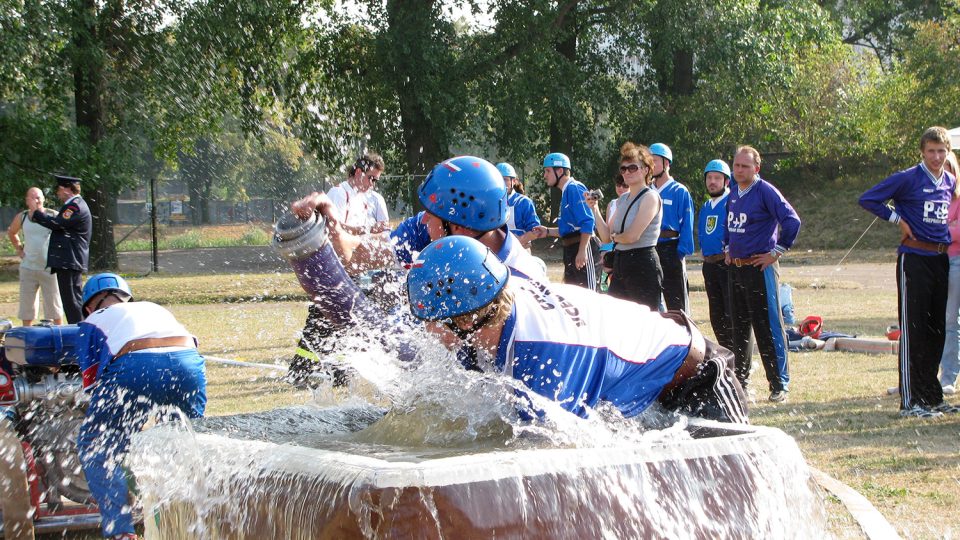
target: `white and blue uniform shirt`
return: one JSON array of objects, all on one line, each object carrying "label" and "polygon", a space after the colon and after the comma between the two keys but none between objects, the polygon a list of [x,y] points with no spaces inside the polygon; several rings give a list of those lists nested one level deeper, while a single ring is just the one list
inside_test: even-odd
[{"label": "white and blue uniform shirt", "polygon": [[698,240],[703,256],[717,255],[723,252],[724,231],[726,227],[727,204],[729,189],[726,189],[722,196],[708,200],[703,205],[698,218]]},{"label": "white and blue uniform shirt", "polygon": [[[952,243],[947,223],[947,218],[956,180],[950,173],[944,171],[940,178],[934,177],[924,164],[920,164],[914,167],[895,173],[865,192],[860,199],[860,205],[865,209],[883,219],[896,223],[902,220],[908,224],[916,239],[921,241],[945,244]],[[936,253],[900,245],[898,252],[922,255],[936,255]],[[891,199],[895,208],[889,208],[886,204]]]},{"label": "white and blue uniform shirt", "polygon": [[[412,264],[417,255],[431,242],[427,226],[423,222],[423,211],[416,215],[406,219],[397,226],[390,234],[398,260],[404,267]],[[546,271],[542,261],[523,248],[518,239],[505,226],[500,229],[506,234],[503,245],[496,255],[510,270],[512,275],[516,275],[523,278],[546,280]]]},{"label": "white and blue uniform shirt", "polygon": [[[168,310],[154,303],[137,301],[116,304],[94,312],[78,324],[78,336],[76,346],[76,351],[79,366],[83,375],[83,386],[88,389],[98,378],[102,367],[108,364],[129,341],[146,338],[185,337],[193,337],[174,317]],[[145,349],[136,352],[143,353],[152,351],[152,349]],[[175,348],[163,348],[165,352]]]},{"label": "white and blue uniform shirt", "polygon": [[542,224],[537,215],[533,201],[528,197],[513,190],[508,197],[507,220],[507,227],[518,237]]},{"label": "white and blue uniform shirt", "polygon": [[672,379],[688,354],[691,338],[687,329],[637,303],[596,294],[579,286],[546,284],[533,280],[511,280],[508,285],[515,296],[513,311],[504,326],[495,363],[496,368],[518,380],[536,393],[558,402],[564,409],[586,417],[586,407],[593,407],[600,401],[611,402],[627,417],[638,415],[653,402]]},{"label": "white and blue uniform shirt", "polygon": [[588,234],[593,234],[595,227],[595,222],[592,211],[587,205],[584,198],[587,189],[584,184],[574,179],[570,178],[563,187],[560,204],[558,223],[558,234],[562,237],[575,233]]},{"label": "white and blue uniform shirt", "polygon": [[667,230],[675,231],[679,234],[678,238],[660,238],[658,243],[673,241],[678,241],[677,251],[681,259],[694,252],[693,230],[694,224],[694,214],[692,198],[687,188],[670,177],[658,190],[662,200],[662,207],[661,232]]},{"label": "white and blue uniform shirt", "polygon": [[732,258],[745,258],[776,250],[782,254],[792,246],[800,230],[801,221],[795,210],[786,200],[776,187],[757,176],[752,184],[742,191],[735,184],[731,188],[727,203],[727,220],[724,235],[728,253]]}]

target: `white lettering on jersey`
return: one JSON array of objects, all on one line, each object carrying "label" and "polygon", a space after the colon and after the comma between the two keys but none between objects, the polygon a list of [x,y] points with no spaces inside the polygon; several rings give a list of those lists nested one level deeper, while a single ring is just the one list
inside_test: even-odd
[{"label": "white lettering on jersey", "polygon": [[924,211],[923,220],[925,223],[938,224],[946,224],[949,211],[949,203],[941,201],[924,201]]},{"label": "white lettering on jersey", "polygon": [[737,215],[730,211],[727,218],[728,230],[729,232],[738,233],[744,233],[747,221],[747,215],[742,212]]}]

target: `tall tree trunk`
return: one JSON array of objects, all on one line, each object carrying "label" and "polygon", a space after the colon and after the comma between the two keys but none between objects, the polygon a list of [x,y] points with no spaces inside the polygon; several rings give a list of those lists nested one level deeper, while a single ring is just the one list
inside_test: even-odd
[{"label": "tall tree trunk", "polygon": [[[435,34],[434,0],[389,0],[387,4],[388,24],[386,51],[392,58],[392,71],[386,74],[394,79],[393,87],[397,89],[405,150],[404,155],[408,172],[412,174],[425,174],[437,163],[447,158],[449,150],[445,126],[437,126],[425,107],[439,96],[429,96],[420,81],[434,77],[439,74],[427,72],[433,69],[435,59],[428,57],[436,52],[429,50],[429,38]],[[449,84],[461,84],[451,75]],[[447,65],[446,69],[453,69],[454,65]]]},{"label": "tall tree trunk", "polygon": [[[550,152],[560,152],[571,156],[574,142],[572,117],[573,113],[569,106],[573,101],[572,96],[575,91],[573,87],[576,83],[563,75],[549,78],[547,83],[553,85],[553,90],[551,94],[550,145]],[[556,43],[556,50],[571,66],[575,66],[577,61],[577,35],[569,30],[566,38]],[[561,191],[553,187],[550,191],[550,203],[551,215],[554,220],[559,216]],[[576,21],[572,12],[567,21],[566,28],[576,28]],[[571,73],[577,70],[563,70]]]},{"label": "tall tree trunk", "polygon": [[[102,37],[97,35],[97,0],[76,0],[74,7],[73,41],[76,48],[73,65],[76,122],[78,126],[85,129],[90,146],[96,147],[104,137],[103,94],[105,90]],[[90,246],[90,270],[117,268],[117,259],[115,241],[113,235],[113,217],[110,210],[115,210],[115,201],[108,180],[101,177],[93,182],[88,182],[84,198],[88,203],[93,219],[93,228]]]},{"label": "tall tree trunk", "polygon": [[673,81],[671,93],[676,96],[688,96],[692,94],[694,90],[693,61],[693,55],[692,51],[686,50],[675,50],[673,56]]}]

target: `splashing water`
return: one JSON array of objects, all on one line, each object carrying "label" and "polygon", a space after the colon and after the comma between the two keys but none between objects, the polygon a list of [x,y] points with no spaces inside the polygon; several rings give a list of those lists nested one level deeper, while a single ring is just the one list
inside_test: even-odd
[{"label": "splashing water", "polygon": [[[349,392],[346,401],[329,408],[312,404],[253,414],[213,418],[156,428],[137,437],[130,460],[145,505],[156,518],[148,521],[147,537],[160,538],[352,538],[424,537],[429,538],[497,537],[518,538],[648,537],[691,538],[750,537],[808,538],[826,536],[823,511],[796,443],[778,430],[694,421],[662,411],[650,411],[638,419],[623,419],[613,407],[594,410],[586,420],[565,412],[557,404],[533,394],[534,407],[547,413],[542,419],[524,423],[516,412],[528,404],[515,396],[519,383],[504,376],[463,370],[441,346],[425,348],[413,364],[406,364],[374,345],[378,340],[359,331],[344,338],[336,359],[350,370],[353,388],[365,388],[375,405]],[[410,339],[427,340],[423,334],[409,334]],[[332,397],[330,389],[320,388],[317,393]],[[348,354],[346,345],[360,347]]]}]

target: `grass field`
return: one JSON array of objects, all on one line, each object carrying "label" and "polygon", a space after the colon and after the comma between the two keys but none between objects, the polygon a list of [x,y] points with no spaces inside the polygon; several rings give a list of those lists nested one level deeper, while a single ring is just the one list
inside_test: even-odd
[{"label": "grass field", "polygon": [[[751,416],[753,423],[781,428],[797,440],[810,463],[861,492],[890,520],[905,538],[954,538],[960,531],[960,425],[960,415],[929,421],[899,419],[896,398],[886,395],[885,389],[897,383],[896,359],[893,355],[878,356],[831,352],[810,352],[791,354],[791,394],[788,404],[770,405],[762,373],[755,373],[751,387]],[[279,363],[289,358],[306,315],[305,297],[290,273],[201,276],[154,276],[131,280],[138,297],[168,304],[180,321],[199,337],[205,354],[263,363]],[[896,319],[896,296],[892,284],[892,256],[882,253],[861,254],[849,270],[826,274],[819,265],[836,263],[839,253],[797,253],[782,271],[782,279],[795,286],[794,299],[798,316],[814,313],[823,315],[827,329],[877,337]],[[210,365],[208,413],[213,415],[262,410],[309,400],[307,393],[292,390],[271,371]],[[692,272],[692,312],[706,333],[711,334],[706,318],[706,300],[698,273]],[[16,313],[16,282],[4,282],[0,284],[0,314]],[[831,502],[838,530],[850,532],[850,520],[838,504]],[[560,270],[551,263],[554,279]]]}]

